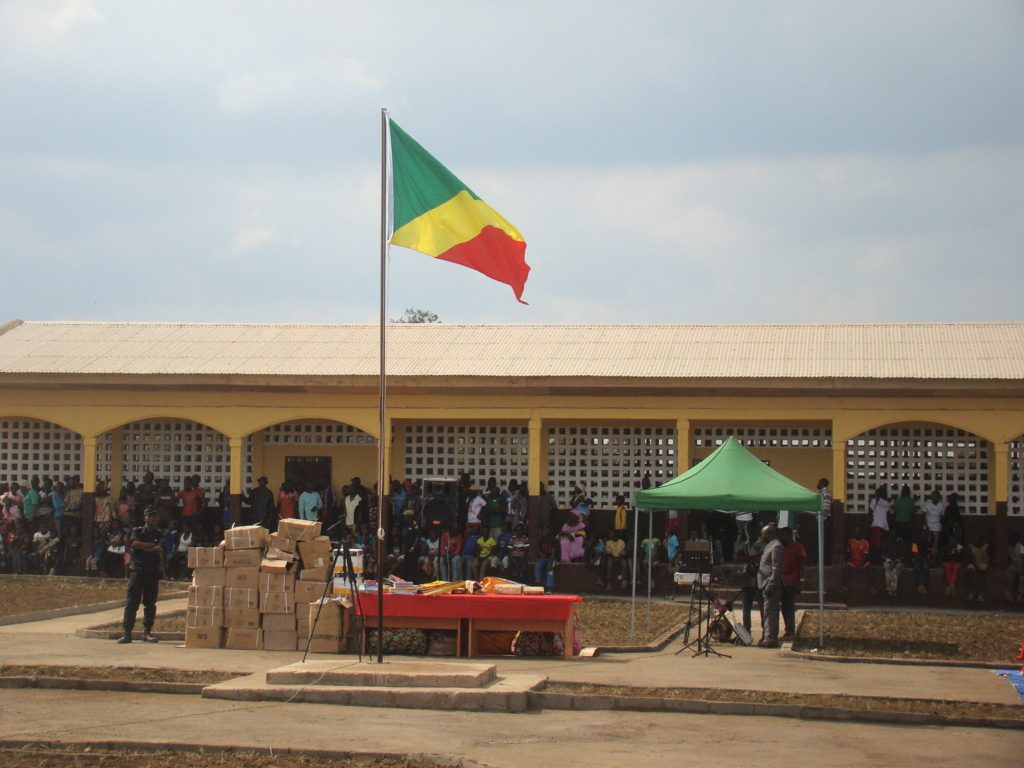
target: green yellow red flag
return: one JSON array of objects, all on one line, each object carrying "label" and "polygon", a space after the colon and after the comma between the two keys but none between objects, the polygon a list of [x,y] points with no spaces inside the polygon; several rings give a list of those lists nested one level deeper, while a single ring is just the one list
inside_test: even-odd
[{"label": "green yellow red flag", "polygon": [[518,230],[485,202],[393,121],[388,119],[391,155],[393,232],[389,242],[476,270],[495,280],[509,285],[520,303],[530,269],[525,259],[526,243]]}]

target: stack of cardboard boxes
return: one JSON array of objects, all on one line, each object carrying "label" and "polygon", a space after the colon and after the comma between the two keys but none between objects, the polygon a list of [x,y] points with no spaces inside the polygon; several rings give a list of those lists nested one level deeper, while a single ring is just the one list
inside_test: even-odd
[{"label": "stack of cardboard boxes", "polygon": [[[223,548],[190,549],[189,565],[195,569],[191,590],[186,647],[225,647],[235,649],[293,650],[304,649],[318,605],[328,587],[332,566],[332,553],[329,538],[320,535],[320,522],[287,519],[280,522],[277,534],[271,534],[261,526],[244,526],[226,530]],[[320,604],[320,615],[311,645],[311,651],[336,653],[345,649],[348,633],[348,616],[344,606],[333,600]],[[193,615],[193,591],[196,610]]]},{"label": "stack of cardboard boxes", "polygon": [[186,647],[220,648],[223,642],[225,581],[224,550],[218,547],[210,548],[193,547],[188,550],[188,565],[193,571],[193,581],[189,589],[186,623]]}]

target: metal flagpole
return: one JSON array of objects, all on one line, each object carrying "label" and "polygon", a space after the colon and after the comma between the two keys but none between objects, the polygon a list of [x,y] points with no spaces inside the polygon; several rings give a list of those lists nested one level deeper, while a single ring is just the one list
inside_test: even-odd
[{"label": "metal flagpole", "polygon": [[383,573],[385,557],[385,508],[384,499],[387,493],[385,460],[386,428],[386,334],[387,327],[386,312],[387,303],[388,203],[387,148],[388,114],[386,108],[381,108],[381,201],[380,286],[379,353],[379,429],[378,452],[378,499],[377,568],[377,663],[383,663],[384,593],[384,582]]}]

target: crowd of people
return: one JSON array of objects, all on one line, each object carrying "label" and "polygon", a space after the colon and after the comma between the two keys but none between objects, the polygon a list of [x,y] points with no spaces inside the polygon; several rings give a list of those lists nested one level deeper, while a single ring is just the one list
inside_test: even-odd
[{"label": "crowd of people", "polygon": [[[755,577],[766,542],[756,532],[775,521],[775,513],[729,515],[710,513],[682,535],[677,512],[669,511],[657,530],[645,524],[636,529],[624,495],[617,495],[612,516],[592,514],[593,503],[580,486],[574,486],[561,505],[543,485],[534,505],[537,518],[532,539],[527,518],[525,485],[512,479],[503,488],[494,476],[478,484],[465,474],[455,483],[435,488],[410,479],[392,481],[389,491],[391,510],[382,572],[411,581],[477,579],[494,574],[551,588],[558,564],[582,563],[592,567],[605,591],[629,586],[634,573],[643,582],[651,572],[676,570],[687,542],[707,542],[715,562],[746,563],[748,583],[744,590],[744,625],[748,625],[752,603],[763,604]],[[81,557],[87,574],[119,576],[125,573],[126,549],[131,529],[142,524],[145,510],[154,509],[162,537],[164,578],[186,577],[188,547],[216,545],[232,519],[228,488],[214,494],[201,486],[199,475],[188,477],[178,489],[146,472],[140,482],[127,482],[115,497],[103,482],[96,485],[91,541],[82,542],[83,485],[78,478],[32,477],[26,487],[16,482],[0,485],[0,570],[12,573],[62,573]],[[920,502],[905,485],[894,499],[884,484],[877,488],[869,503],[870,531],[856,528],[846,544],[845,587],[861,573],[874,590],[871,566],[882,566],[886,591],[895,597],[903,574],[913,574],[918,594],[928,594],[930,569],[942,568],[948,597],[963,591],[968,600],[982,602],[992,561],[990,546],[980,536],[967,541],[957,493],[944,498],[937,490]],[[333,487],[284,482],[273,492],[265,475],[242,495],[242,522],[261,524],[273,532],[282,518],[318,519],[333,538],[365,551],[367,573],[376,576],[377,491],[355,476],[336,493]],[[1024,541],[1011,534],[1005,595],[1008,600],[1024,601]],[[787,634],[792,631],[791,613],[801,576],[791,557],[779,597]],[[776,534],[785,551],[801,551],[800,565],[807,555],[795,531],[780,526]],[[818,484],[828,526],[831,497],[826,478]]]},{"label": "crowd of people", "polygon": [[[929,594],[931,569],[942,568],[945,597],[956,597],[962,593],[967,601],[984,602],[993,557],[990,544],[980,533],[969,539],[966,534],[958,493],[950,493],[944,498],[940,491],[934,490],[922,501],[914,497],[908,484],[901,486],[898,497],[890,498],[889,487],[884,484],[877,487],[868,505],[870,527],[866,536],[862,527],[856,526],[846,545],[845,587],[849,588],[851,580],[860,576],[867,581],[870,592],[877,592],[872,567],[882,565],[885,592],[893,598],[899,594],[901,577],[912,573],[917,594],[924,596]],[[1012,533],[1009,540],[1005,598],[1012,601],[1024,601],[1024,583],[1021,579],[1024,549],[1017,534]]]}]

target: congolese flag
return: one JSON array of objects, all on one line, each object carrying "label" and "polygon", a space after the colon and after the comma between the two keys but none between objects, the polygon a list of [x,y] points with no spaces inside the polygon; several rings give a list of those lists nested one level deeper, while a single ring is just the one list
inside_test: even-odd
[{"label": "congolese flag", "polygon": [[510,285],[520,303],[530,269],[525,260],[526,243],[517,229],[487,204],[394,122],[389,120],[393,184],[392,189],[393,232],[389,242],[476,270],[495,280]]}]

